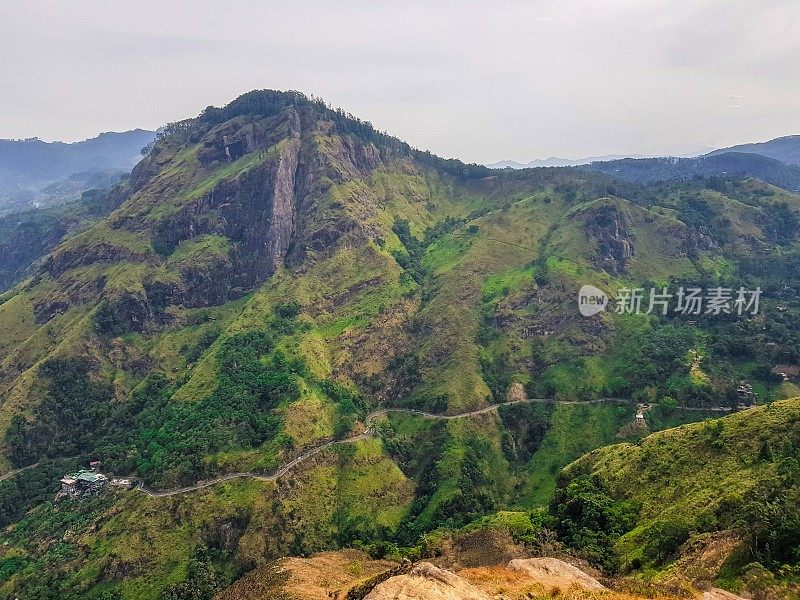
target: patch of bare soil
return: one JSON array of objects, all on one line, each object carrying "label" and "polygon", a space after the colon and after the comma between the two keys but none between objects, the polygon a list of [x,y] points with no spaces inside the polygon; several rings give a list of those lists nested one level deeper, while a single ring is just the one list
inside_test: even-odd
[{"label": "patch of bare soil", "polygon": [[669,583],[675,583],[690,582],[702,588],[707,586],[718,577],[723,564],[736,552],[742,548],[742,541],[737,535],[730,531],[721,531],[695,537],[686,542],[681,548],[679,557],[662,581]]},{"label": "patch of bare soil", "polygon": [[623,439],[633,437],[639,437],[646,436],[652,432],[644,420],[634,419],[635,420],[623,426],[617,433],[615,437]]},{"label": "patch of bare soil", "polygon": [[456,572],[463,568],[495,565],[499,563],[504,564],[515,558],[522,558],[529,555],[522,546],[515,543],[508,531],[501,529],[483,529],[472,532],[459,534],[443,542],[439,550],[441,556],[431,560],[436,566]]},{"label": "patch of bare soil", "polygon": [[507,393],[507,401],[524,401],[526,397],[525,389],[522,383],[516,382],[512,382],[509,387]]}]

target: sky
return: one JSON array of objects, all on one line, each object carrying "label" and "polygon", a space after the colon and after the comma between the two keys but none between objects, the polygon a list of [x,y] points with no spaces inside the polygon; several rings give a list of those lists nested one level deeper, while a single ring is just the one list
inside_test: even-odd
[{"label": "sky", "polygon": [[800,132],[800,0],[538,1],[516,2],[439,1],[287,2],[204,1],[73,1],[1,0],[0,5],[0,137],[76,141],[102,132],[155,127],[195,115],[208,105],[220,106],[251,89],[294,89],[319,96],[424,150],[483,164],[508,158],[522,162],[553,156],[572,158],[613,154],[682,155]]}]

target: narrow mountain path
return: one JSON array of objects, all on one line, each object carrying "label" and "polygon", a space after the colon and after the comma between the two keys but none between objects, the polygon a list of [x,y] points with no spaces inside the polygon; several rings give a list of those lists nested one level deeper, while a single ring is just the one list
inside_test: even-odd
[{"label": "narrow mountain path", "polygon": [[[153,497],[164,497],[187,493],[207,488],[222,482],[243,478],[265,481],[275,481],[314,455],[333,446],[365,440],[374,435],[373,424],[376,418],[393,413],[411,414],[431,419],[444,420],[462,419],[493,412],[500,408],[514,405],[540,403],[544,404],[581,405],[615,402],[627,402],[627,399],[617,398],[606,398],[584,401],[557,401],[546,398],[525,398],[491,405],[475,410],[454,414],[432,413],[414,409],[402,408],[382,408],[368,413],[364,420],[365,426],[364,433],[337,440],[332,440],[309,448],[272,473],[242,472],[229,473],[180,488],[160,489],[151,488],[139,482],[135,489]],[[733,410],[729,407],[712,407],[708,408],[679,407],[675,410],[701,410],[713,412],[727,412]],[[2,477],[9,477],[13,472]]]},{"label": "narrow mountain path", "polygon": [[0,476],[0,482],[1,482],[14,476],[17,474],[36,467],[40,465],[40,461],[32,464],[12,470]]},{"label": "narrow mountain path", "polygon": [[363,433],[358,435],[331,441],[313,447],[305,451],[272,473],[242,472],[229,473],[185,487],[160,490],[148,487],[139,482],[135,489],[139,490],[152,497],[164,497],[196,491],[212,486],[225,481],[242,478],[246,478],[264,481],[275,481],[296,466],[321,451],[336,445],[355,442],[369,438],[371,434]]},{"label": "narrow mountain path", "polygon": [[[490,405],[479,409],[456,414],[432,413],[414,409],[402,408],[382,408],[371,412],[365,417],[365,433],[337,440],[331,440],[309,448],[271,473],[245,472],[228,473],[184,487],[159,490],[138,483],[136,489],[152,497],[164,497],[196,491],[227,481],[244,478],[266,481],[275,481],[297,466],[316,454],[335,445],[357,442],[373,436],[373,422],[379,417],[394,413],[411,414],[431,419],[448,420],[467,418],[496,411],[501,407],[520,404],[547,403],[566,405],[581,405],[614,402],[628,402],[623,398],[605,398],[583,401],[557,401],[546,398],[527,398]],[[714,412],[730,412],[733,408],[724,406],[706,407],[692,407],[678,406],[675,410]],[[18,474],[37,467],[42,463],[38,462],[9,471],[0,476],[0,483]],[[649,408],[653,405],[643,405]],[[109,475],[109,479],[115,476]]]}]

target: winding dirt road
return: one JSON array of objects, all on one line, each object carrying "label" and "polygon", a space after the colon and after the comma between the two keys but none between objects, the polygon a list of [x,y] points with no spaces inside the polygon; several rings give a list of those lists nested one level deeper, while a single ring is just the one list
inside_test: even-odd
[{"label": "winding dirt road", "polygon": [[365,417],[365,433],[337,440],[332,440],[308,449],[283,465],[273,473],[240,472],[230,473],[206,480],[185,487],[159,490],[145,486],[141,482],[134,488],[152,497],[165,497],[200,490],[225,481],[242,478],[248,478],[263,481],[273,481],[281,477],[295,467],[321,451],[336,445],[364,440],[374,435],[373,424],[376,418],[392,413],[401,413],[412,414],[432,419],[445,420],[467,418],[495,411],[502,406],[531,403],[545,403],[550,401],[546,399],[524,399],[491,405],[480,409],[452,415],[431,413],[414,409],[396,408],[384,408],[373,411]]},{"label": "winding dirt road", "polygon": [[10,478],[17,474],[36,467],[41,463],[37,462],[20,468],[18,468],[10,471],[0,476],[0,482]]},{"label": "winding dirt road", "polygon": [[[476,410],[455,414],[440,414],[405,408],[382,408],[369,413],[365,419],[365,433],[337,440],[333,440],[310,448],[288,462],[272,473],[242,472],[230,473],[206,480],[184,487],[158,490],[145,486],[141,482],[134,488],[152,497],[166,497],[201,490],[225,481],[244,478],[266,481],[275,481],[312,456],[332,446],[364,440],[374,435],[373,424],[376,418],[392,413],[402,413],[416,415],[431,419],[446,420],[463,419],[496,411],[501,407],[532,403],[572,405],[593,404],[613,402],[628,402],[624,398],[606,398],[584,401],[559,401],[543,398],[527,398],[495,404]],[[693,408],[687,407],[677,407],[678,410],[702,410],[714,412],[725,412],[733,410],[729,407]]]},{"label": "winding dirt road", "polygon": [[[366,416],[364,433],[337,440],[332,440],[309,448],[271,473],[245,472],[234,472],[198,482],[192,485],[178,488],[160,489],[151,488],[139,482],[134,488],[152,497],[164,497],[187,493],[207,488],[222,482],[243,478],[265,481],[275,481],[317,453],[336,445],[355,442],[367,439],[375,434],[373,427],[375,419],[393,413],[405,413],[438,420],[450,420],[467,418],[492,412],[507,406],[537,403],[548,404],[579,405],[629,401],[622,398],[605,398],[583,401],[557,401],[545,398],[526,398],[491,405],[464,413],[450,414],[432,413],[414,409],[402,408],[382,408],[371,412]],[[730,412],[733,408],[720,406],[703,408],[699,407],[679,407],[675,410],[715,412]],[[39,462],[6,472],[0,476],[1,482],[27,470],[37,467]],[[116,477],[109,474],[109,479]],[[642,405],[649,408],[653,405]]]}]

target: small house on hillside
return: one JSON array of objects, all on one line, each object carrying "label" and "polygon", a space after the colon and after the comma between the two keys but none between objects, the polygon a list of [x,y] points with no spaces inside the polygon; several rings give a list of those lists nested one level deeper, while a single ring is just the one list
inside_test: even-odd
[{"label": "small house on hillside", "polygon": [[107,477],[103,474],[87,470],[83,470],[76,473],[67,474],[60,480],[61,486],[60,494],[73,498],[95,495],[104,489],[108,482]]},{"label": "small house on hillside", "polygon": [[743,380],[744,381],[740,381],[736,389],[736,394],[739,400],[742,404],[751,405],[755,402],[756,398],[752,385],[747,382]]}]

